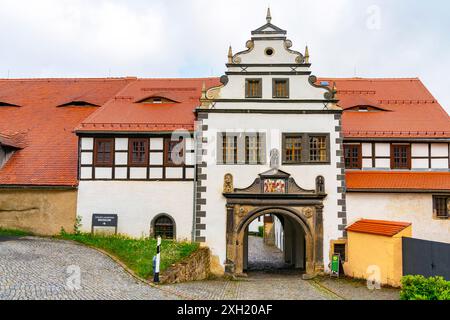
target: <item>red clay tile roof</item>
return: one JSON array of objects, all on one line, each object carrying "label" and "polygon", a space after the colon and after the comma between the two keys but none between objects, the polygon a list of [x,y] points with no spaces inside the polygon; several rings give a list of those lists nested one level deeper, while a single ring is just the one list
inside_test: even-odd
[{"label": "red clay tile roof", "polygon": [[[72,132],[75,128],[81,132],[139,132],[170,131],[181,129],[194,130],[194,108],[198,106],[203,82],[209,87],[219,85],[219,78],[191,79],[153,79],[120,78],[116,79],[32,79],[0,80],[0,119],[0,131],[4,142],[24,148],[16,152],[0,172],[0,185],[77,185],[77,136]],[[449,117],[418,79],[328,79],[336,82],[341,105],[346,108],[361,104],[378,102],[377,106],[388,111],[372,112],[344,112],[343,124],[346,137],[450,137]],[[442,173],[437,174],[443,182],[436,183],[435,179],[422,174],[420,180],[405,179],[408,188],[424,189],[424,185],[448,187],[448,176]],[[148,104],[138,102],[151,97],[165,97],[178,103]],[[399,182],[386,177],[378,186],[395,188]],[[79,101],[103,107],[98,108],[90,106],[76,107],[69,104]],[[350,184],[363,186],[354,182],[365,178],[349,178]],[[20,136],[20,146],[16,141]],[[375,185],[369,182],[362,185]]]},{"label": "red clay tile roof", "polygon": [[29,79],[25,80],[0,80],[0,100],[11,101],[21,107],[0,107],[0,134],[8,137],[21,135],[24,148],[15,152],[11,158],[0,171],[0,185],[30,185],[53,186],[73,186],[77,185],[78,140],[73,130],[79,123],[98,108],[92,107],[70,107],[58,108],[57,106],[71,100],[87,100],[94,104],[101,105],[110,99],[132,79]]},{"label": "red clay tile roof", "polygon": [[[219,85],[220,83],[218,78],[205,78],[201,79],[140,79],[131,83],[126,87],[115,97],[109,101],[100,109],[85,120],[76,128],[77,132],[158,132],[164,131],[168,132],[180,129],[193,131],[195,118],[194,109],[199,106],[202,87],[204,82],[207,88]],[[151,104],[138,102],[152,97],[161,97],[177,102],[175,103]]]},{"label": "red clay tile roof", "polygon": [[347,231],[361,233],[377,235],[386,236],[391,237],[399,233],[411,225],[411,223],[401,222],[386,221],[376,220],[367,220],[363,219],[363,220],[358,221],[348,227],[347,226]]},{"label": "red clay tile roof", "polygon": [[375,106],[388,111],[370,112],[344,112],[343,119],[344,138],[413,138],[450,138],[450,117],[418,78],[408,79],[364,79],[360,78],[340,79],[330,79],[322,79],[318,81],[328,81],[331,87],[335,81],[340,106],[345,110],[359,104],[362,99],[376,102]]},{"label": "red clay tile roof", "polygon": [[382,172],[362,171],[346,172],[346,184],[349,191],[358,191],[394,190],[429,191],[450,191],[450,172]]}]

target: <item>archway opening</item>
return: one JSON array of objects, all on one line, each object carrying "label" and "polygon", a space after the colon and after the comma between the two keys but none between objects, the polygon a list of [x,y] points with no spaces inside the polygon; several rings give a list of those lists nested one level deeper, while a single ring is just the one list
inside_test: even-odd
[{"label": "archway opening", "polygon": [[293,218],[280,212],[266,213],[253,219],[248,225],[245,231],[244,237],[243,256],[243,266],[244,272],[254,272],[275,273],[294,272],[303,273],[306,268],[306,235],[302,226]]}]

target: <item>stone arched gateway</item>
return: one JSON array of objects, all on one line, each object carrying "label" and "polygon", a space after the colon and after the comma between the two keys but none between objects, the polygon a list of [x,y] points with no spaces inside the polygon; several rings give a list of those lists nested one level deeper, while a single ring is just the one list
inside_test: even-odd
[{"label": "stone arched gateway", "polygon": [[295,222],[302,228],[305,236],[305,243],[306,273],[312,275],[323,270],[323,199],[327,196],[324,192],[324,181],[323,177],[316,178],[316,190],[306,190],[299,187],[293,178],[287,173],[277,169],[273,169],[259,175],[252,185],[244,189],[234,189],[233,184],[233,179],[232,175],[226,175],[223,194],[227,201],[227,232],[226,236],[227,246],[227,253],[226,272],[238,275],[244,273],[244,247],[247,227],[255,218],[269,213],[286,217]]}]

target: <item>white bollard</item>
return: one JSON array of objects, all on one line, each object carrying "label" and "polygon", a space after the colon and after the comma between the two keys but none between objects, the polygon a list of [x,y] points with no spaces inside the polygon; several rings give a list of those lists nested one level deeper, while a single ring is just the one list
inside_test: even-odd
[{"label": "white bollard", "polygon": [[159,283],[160,282],[159,278],[160,268],[160,261],[161,243],[161,238],[162,237],[158,236],[157,241],[157,249],[156,260],[154,270],[155,270],[154,275],[154,281],[155,283]]}]

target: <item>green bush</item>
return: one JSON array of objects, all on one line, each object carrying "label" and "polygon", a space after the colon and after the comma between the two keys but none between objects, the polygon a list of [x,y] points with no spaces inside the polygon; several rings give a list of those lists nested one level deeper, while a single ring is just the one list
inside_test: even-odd
[{"label": "green bush", "polygon": [[400,295],[401,300],[450,300],[450,281],[446,281],[443,277],[434,277],[426,278],[423,276],[417,275],[419,276],[404,276],[402,279],[402,289]]},{"label": "green bush", "polygon": [[258,231],[259,231],[258,234],[259,237],[264,237],[264,226],[259,226]]}]

